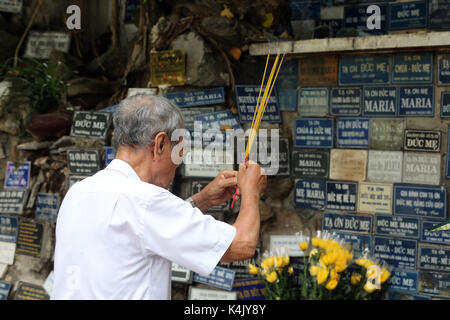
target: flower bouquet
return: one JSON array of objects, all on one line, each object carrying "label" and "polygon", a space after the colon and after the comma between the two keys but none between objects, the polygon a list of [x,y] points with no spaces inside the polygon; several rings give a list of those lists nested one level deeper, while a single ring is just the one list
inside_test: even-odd
[{"label": "flower bouquet", "polygon": [[300,281],[300,299],[321,300],[321,299],[338,300],[358,300],[362,299],[367,300],[380,298],[382,292],[385,288],[385,284],[391,273],[391,268],[384,262],[373,258],[367,249],[361,253],[354,250],[349,244],[342,240],[334,233],[318,230],[312,239],[300,232],[297,235],[298,243],[301,250],[305,252],[310,248],[309,257],[305,259],[305,264],[303,272],[299,275]]},{"label": "flower bouquet", "polygon": [[255,265],[249,264],[249,273],[255,275],[259,275],[265,285],[265,297],[269,300],[295,300],[297,296],[297,291],[294,287],[293,282],[293,268],[289,265],[290,261],[290,258],[285,250],[279,250],[275,252],[269,252],[267,251],[263,253],[261,262],[259,266]]}]

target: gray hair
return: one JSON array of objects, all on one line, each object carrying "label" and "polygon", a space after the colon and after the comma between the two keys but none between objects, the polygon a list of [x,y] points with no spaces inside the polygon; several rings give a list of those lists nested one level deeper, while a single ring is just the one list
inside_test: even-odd
[{"label": "gray hair", "polygon": [[112,141],[115,149],[122,145],[130,146],[136,148],[146,147],[151,145],[155,136],[161,132],[166,132],[170,139],[173,132],[177,129],[182,128],[184,121],[180,109],[173,103],[167,99],[161,96],[140,95],[136,95],[123,100],[116,111],[113,119],[114,129]]}]

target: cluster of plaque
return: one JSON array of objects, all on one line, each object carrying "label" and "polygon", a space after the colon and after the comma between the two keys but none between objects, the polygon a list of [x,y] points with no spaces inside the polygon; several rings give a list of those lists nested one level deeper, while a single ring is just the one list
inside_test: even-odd
[{"label": "cluster of plaque", "polygon": [[[411,298],[435,297],[448,298],[450,290],[450,232],[431,233],[426,230],[448,219],[447,187],[443,186],[443,173],[441,169],[443,139],[441,130],[427,130],[407,128],[408,117],[430,117],[440,116],[444,121],[448,116],[448,90],[432,85],[445,86],[450,85],[448,77],[449,56],[423,52],[374,55],[349,55],[302,58],[290,64],[299,63],[299,77],[296,101],[292,99],[291,110],[297,111],[300,117],[295,119],[292,158],[292,173],[295,178],[294,205],[301,210],[314,210],[322,212],[322,228],[334,231],[362,249],[367,248],[378,258],[384,260],[395,268],[389,283],[388,298],[398,298],[399,292]],[[440,113],[435,112],[435,88],[441,89]],[[445,178],[449,179],[449,157],[445,157]],[[436,73],[433,69],[433,65],[438,65]],[[292,78],[294,73],[289,73],[288,78]]]},{"label": "cluster of plaque", "polygon": [[[343,0],[289,0],[288,5],[291,22],[294,26],[297,21],[307,20],[315,22],[315,26],[327,26],[330,30],[329,37],[336,37],[341,29],[355,29],[366,34],[385,34],[392,31],[414,29],[424,29],[441,30],[450,29],[450,15],[449,13],[450,5],[447,0],[419,1],[408,1],[395,3],[395,1],[385,0],[374,1],[370,0],[351,1]],[[371,28],[374,10],[368,10],[368,7],[374,4],[378,6],[376,13],[379,14],[380,24],[375,28]]]}]

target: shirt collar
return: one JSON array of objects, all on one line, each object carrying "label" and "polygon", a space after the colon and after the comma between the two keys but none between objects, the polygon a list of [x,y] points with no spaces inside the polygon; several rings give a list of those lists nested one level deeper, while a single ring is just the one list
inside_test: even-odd
[{"label": "shirt collar", "polygon": [[141,181],[139,177],[132,167],[126,162],[122,160],[118,159],[114,159],[106,168],[108,170],[113,170],[119,172],[132,179]]}]

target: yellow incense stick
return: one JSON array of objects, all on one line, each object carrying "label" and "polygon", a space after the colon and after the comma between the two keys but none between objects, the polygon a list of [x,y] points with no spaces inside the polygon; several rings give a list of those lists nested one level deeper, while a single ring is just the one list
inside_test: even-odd
[{"label": "yellow incense stick", "polygon": [[[270,52],[267,57],[266,64],[256,106],[255,108],[254,115],[252,120],[251,129],[248,142],[246,148],[244,163],[248,161],[252,146],[261,122],[263,118],[264,114],[277,78],[281,68],[285,56],[283,55],[280,62],[279,61],[280,58],[279,53],[276,57],[266,85],[264,87],[264,84],[270,56]],[[237,194],[238,188],[237,187],[231,207],[233,209]],[[264,93],[261,100],[262,89],[264,88]]]}]

